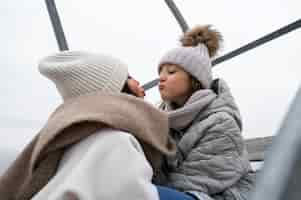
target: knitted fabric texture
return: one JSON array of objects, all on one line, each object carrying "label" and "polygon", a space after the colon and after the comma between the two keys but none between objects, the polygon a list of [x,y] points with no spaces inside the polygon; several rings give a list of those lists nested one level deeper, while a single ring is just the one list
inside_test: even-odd
[{"label": "knitted fabric texture", "polygon": [[176,65],[180,67],[197,79],[201,83],[203,88],[205,89],[209,89],[212,81],[211,62],[207,47],[203,44],[199,44],[198,46],[194,47],[179,47],[171,50],[164,55],[159,63],[159,67],[160,67],[165,64],[172,64]]},{"label": "knitted fabric texture", "polygon": [[40,61],[39,68],[39,72],[54,82],[59,92],[64,100],[86,94],[99,91],[114,93],[121,91],[128,77],[128,70],[126,65],[119,60],[110,56],[79,51],[63,51],[44,58]]},{"label": "knitted fabric texture", "polygon": [[0,176],[0,188],[1,200],[27,200],[31,199],[33,195],[40,191],[56,173],[61,157],[70,146],[79,142],[105,127],[110,127],[117,130],[121,130],[133,135],[142,145],[145,155],[156,173],[159,169],[164,155],[174,155],[176,148],[175,143],[169,135],[168,123],[168,119],[165,113],[148,104],[143,100],[130,95],[122,94],[111,94],[99,92],[67,100],[52,113],[46,124],[34,139],[23,151],[4,174]]}]

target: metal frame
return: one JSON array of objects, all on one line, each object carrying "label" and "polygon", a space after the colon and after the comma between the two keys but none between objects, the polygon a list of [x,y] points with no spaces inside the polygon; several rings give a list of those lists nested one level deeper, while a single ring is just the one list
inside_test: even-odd
[{"label": "metal frame", "polygon": [[[252,200],[260,200],[265,199],[280,200],[284,199],[289,200],[295,200],[300,199],[301,193],[299,187],[301,184],[301,127],[300,119],[301,113],[301,88],[300,88],[281,127],[277,136],[274,140],[265,160],[265,164],[259,177],[257,185],[252,197]],[[221,63],[256,47],[279,37],[296,29],[301,27],[301,20],[297,21],[271,33],[240,48],[220,57],[213,61],[213,65]],[[68,47],[60,20],[56,9],[54,0],[46,0],[48,10],[59,48],[61,50],[68,50]],[[183,33],[188,30],[188,26],[176,5],[172,0],[165,0],[166,3],[170,8],[182,29]],[[148,83],[143,86],[145,90],[150,89],[158,83],[158,78]]]},{"label": "metal frame", "polygon": [[301,19],[298,20],[279,29],[256,40],[245,45],[218,58],[214,60],[213,59],[212,65],[214,66],[225,61],[237,56],[243,53],[255,48],[268,42],[279,37],[284,35],[301,27]]},{"label": "metal frame", "polygon": [[[212,65],[214,68],[214,66],[223,62],[231,59],[239,55],[255,48],[266,43],[297,29],[301,27],[301,19],[298,20],[277,30],[260,38],[245,45],[220,57],[212,61]],[[143,85],[142,87],[146,90],[150,89],[158,84],[159,80],[160,79],[155,79]]]},{"label": "metal frame", "polygon": [[182,15],[180,11],[176,5],[173,0],[165,0],[165,2],[169,8],[176,19],[181,28],[184,33],[189,29],[189,27],[187,23]]},{"label": "metal frame", "polygon": [[68,50],[69,49],[68,46],[65,36],[60,19],[54,0],[45,0],[50,19],[52,24],[55,35],[59,48],[60,51]]},{"label": "metal frame", "polygon": [[[301,27],[301,19],[293,23],[286,26],[267,35],[254,41],[247,44],[216,59],[212,61],[212,66],[216,65],[239,55],[250,50],[279,37]],[[45,0],[52,25],[59,48],[60,51],[67,50],[69,49],[68,46],[63,29],[54,0]],[[165,0],[165,2],[173,14],[181,28],[184,33],[189,29],[188,25],[180,11],[177,7],[173,0]],[[157,85],[160,79],[155,79],[147,83],[142,86],[145,91],[150,89]]]}]

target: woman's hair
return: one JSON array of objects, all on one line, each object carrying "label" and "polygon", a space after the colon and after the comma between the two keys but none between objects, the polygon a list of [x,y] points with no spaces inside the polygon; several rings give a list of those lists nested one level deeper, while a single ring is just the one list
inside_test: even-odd
[{"label": "woman's hair", "polygon": [[221,33],[214,29],[213,29],[211,25],[206,25],[204,26],[197,26],[193,28],[185,33],[184,34],[180,40],[182,46],[187,47],[191,46],[192,47],[196,46],[202,43],[208,48],[208,52],[210,57],[214,57],[217,53],[217,51],[221,48],[221,44],[223,40]]},{"label": "woman's hair", "polygon": [[130,94],[131,95],[135,95],[130,89],[128,86],[128,85],[127,81],[126,81],[121,91],[123,93]]},{"label": "woman's hair", "polygon": [[[138,97],[137,96],[133,91],[132,91],[128,85],[128,82],[126,81],[121,91],[121,93],[124,93]],[[132,79],[131,75],[130,77],[129,75],[127,80]]]}]

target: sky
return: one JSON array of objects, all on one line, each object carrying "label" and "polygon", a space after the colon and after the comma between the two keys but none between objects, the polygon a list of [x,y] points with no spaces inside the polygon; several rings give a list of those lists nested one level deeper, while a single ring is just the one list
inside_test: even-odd
[{"label": "sky", "polygon": [[[19,152],[41,128],[50,114],[62,101],[53,83],[39,74],[37,66],[40,59],[59,50],[57,45],[46,8],[45,1],[39,0],[18,1],[14,0],[1,0],[0,13],[1,35],[0,39],[1,47],[0,62],[2,71],[0,75],[0,90],[1,94],[0,107],[0,147],[5,152]],[[179,45],[178,40],[182,33],[176,21],[163,0],[142,1],[138,0],[125,1],[117,0],[104,1],[82,0],[73,1],[67,0],[61,0],[56,2],[70,50],[83,50],[114,55],[129,65],[130,73],[143,84],[157,77],[157,65],[160,58],[166,51]],[[216,66],[213,70],[214,76],[225,79],[229,85],[241,111],[244,125],[243,134],[245,138],[263,137],[275,135],[300,84],[301,64],[300,58],[301,46],[301,29],[290,33],[258,48]],[[211,24],[222,33],[224,40],[223,47],[218,55],[222,55],[297,20],[301,18],[300,14],[301,0],[268,0],[264,1],[214,0],[209,1],[191,0],[175,0],[176,3],[190,27],[196,25]],[[155,88],[147,92],[146,101],[153,103],[160,101],[158,92]]]}]

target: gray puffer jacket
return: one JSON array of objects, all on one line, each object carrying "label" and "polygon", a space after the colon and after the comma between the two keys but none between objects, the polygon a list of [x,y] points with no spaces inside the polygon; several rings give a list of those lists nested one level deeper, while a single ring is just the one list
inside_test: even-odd
[{"label": "gray puffer jacket", "polygon": [[[197,115],[186,130],[173,130],[171,133],[176,141],[178,147],[178,151],[175,157],[166,159],[166,164],[163,168],[160,176],[155,178],[156,183],[174,188],[181,191],[188,192],[192,194],[201,200],[207,199],[230,200],[246,200],[250,191],[254,187],[255,175],[251,168],[246,149],[241,133],[241,121],[240,114],[228,87],[224,81],[220,79],[217,88],[216,94],[212,91],[206,93],[199,101],[204,99],[204,103],[199,104]],[[162,109],[168,110],[167,105],[160,105]],[[165,176],[165,180],[161,179]]]}]

